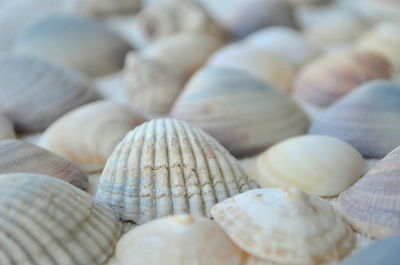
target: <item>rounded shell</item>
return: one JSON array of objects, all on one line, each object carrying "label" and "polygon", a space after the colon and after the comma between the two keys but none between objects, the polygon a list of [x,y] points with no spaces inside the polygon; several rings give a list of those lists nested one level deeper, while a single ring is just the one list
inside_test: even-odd
[{"label": "rounded shell", "polygon": [[14,127],[12,123],[8,118],[1,114],[0,115],[0,140],[7,139],[12,139],[16,138],[14,130]]}]

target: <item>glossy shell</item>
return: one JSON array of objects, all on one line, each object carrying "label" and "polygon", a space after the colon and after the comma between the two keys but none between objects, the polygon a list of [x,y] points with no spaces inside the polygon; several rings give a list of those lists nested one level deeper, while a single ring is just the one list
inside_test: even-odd
[{"label": "glossy shell", "polygon": [[5,115],[0,114],[0,140],[7,139],[11,139],[16,138],[14,130],[14,127],[10,120],[4,116]]}]

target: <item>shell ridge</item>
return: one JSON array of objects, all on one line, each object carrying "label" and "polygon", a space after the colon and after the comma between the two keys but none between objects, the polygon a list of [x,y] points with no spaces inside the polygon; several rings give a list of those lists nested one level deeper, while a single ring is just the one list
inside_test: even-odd
[{"label": "shell ridge", "polygon": [[[122,207],[120,205],[120,204],[122,200],[124,205],[130,203],[126,200],[130,197],[126,196],[123,196],[127,194],[127,190],[129,187],[129,177],[133,177],[135,176],[130,176],[129,168],[124,167],[123,173],[120,175],[118,175],[120,180],[121,178],[123,181],[123,183],[119,184],[123,186],[123,190],[121,193],[122,198],[119,198],[118,202],[119,202],[118,208]],[[126,143],[131,141],[135,142],[137,134],[136,134],[131,131],[128,136],[127,140],[123,140],[122,143],[121,149],[124,150],[123,146],[130,146]],[[125,158],[124,165],[128,165],[131,155],[132,148],[131,149],[130,147],[128,151],[124,152]],[[117,174],[111,174],[113,175],[112,180],[114,184],[117,176]],[[122,177],[126,173],[128,173],[126,178]],[[115,157],[120,157],[121,152]],[[141,152],[142,150],[140,145],[140,151]],[[140,173],[140,168],[139,170],[139,175]]]}]

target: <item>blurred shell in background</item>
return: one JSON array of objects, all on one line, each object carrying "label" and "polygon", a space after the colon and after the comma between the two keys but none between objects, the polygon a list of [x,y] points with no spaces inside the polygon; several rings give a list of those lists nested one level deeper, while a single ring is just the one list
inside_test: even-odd
[{"label": "blurred shell in background", "polygon": [[7,139],[12,139],[16,138],[13,125],[11,121],[6,117],[4,115],[0,114],[0,140]]},{"label": "blurred shell in background", "polygon": [[374,22],[385,21],[395,21],[400,22],[400,2],[397,0],[358,0],[356,6],[361,13],[366,17]]},{"label": "blurred shell in background", "polygon": [[78,10],[83,14],[89,16],[99,18],[105,18],[110,16],[123,15],[128,15],[133,14],[139,11],[141,5],[140,0],[111,0],[113,1],[107,0],[79,0],[79,5]]},{"label": "blurred shell in background", "polygon": [[127,133],[138,125],[145,121],[144,117],[139,113],[124,105],[110,101],[97,101],[77,108],[61,117],[46,130],[39,141],[39,145],[71,161],[79,166],[87,172],[95,172],[101,170],[104,166],[107,159],[111,154],[117,144],[124,138]]}]

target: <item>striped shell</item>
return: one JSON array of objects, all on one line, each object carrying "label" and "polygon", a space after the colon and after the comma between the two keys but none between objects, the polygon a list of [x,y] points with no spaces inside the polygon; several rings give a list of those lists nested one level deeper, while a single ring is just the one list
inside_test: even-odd
[{"label": "striped shell", "polygon": [[14,131],[14,127],[10,120],[4,116],[5,115],[0,114],[0,140],[7,139],[12,139],[16,138],[15,132]]},{"label": "striped shell", "polygon": [[0,176],[0,229],[1,233],[0,240],[0,264],[5,265],[23,264],[30,265],[99,265],[104,264],[113,252],[113,248],[120,234],[120,225],[116,216],[109,208],[94,202],[88,194],[66,183],[44,175],[24,174],[6,174]]},{"label": "striped shell", "polygon": [[129,133],[116,148],[108,160],[102,174],[97,189],[96,196],[99,201],[110,206],[116,210],[124,221],[131,221],[137,224],[141,224],[154,219],[174,214],[181,214],[188,213],[195,216],[208,216],[211,208],[214,204],[224,200],[229,197],[251,189],[254,185],[243,172],[238,163],[225,149],[212,138],[200,130],[190,126],[183,122],[167,119],[159,119],[142,124]]}]

